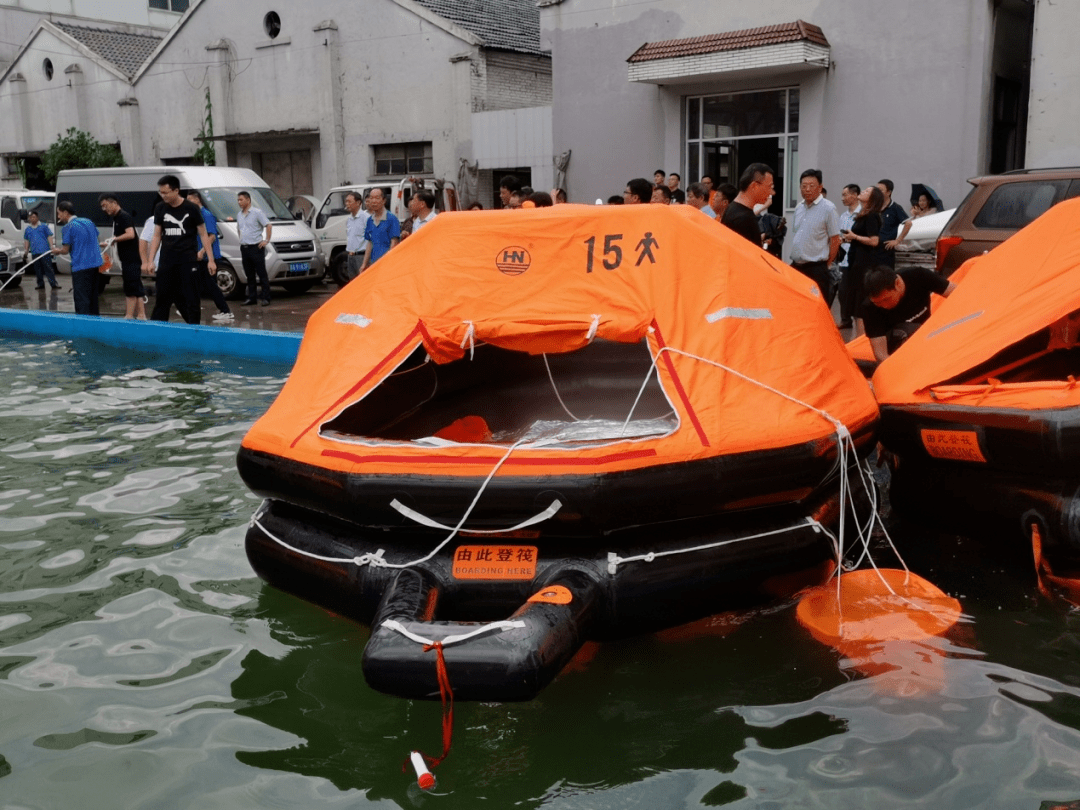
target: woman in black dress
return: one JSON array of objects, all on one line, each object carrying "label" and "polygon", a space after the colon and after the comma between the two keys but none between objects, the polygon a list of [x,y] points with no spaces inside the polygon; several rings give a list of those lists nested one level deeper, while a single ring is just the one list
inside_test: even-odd
[{"label": "woman in black dress", "polygon": [[[857,314],[864,297],[864,279],[866,272],[877,264],[882,251],[880,236],[881,222],[880,213],[884,205],[884,195],[877,186],[869,186],[858,196],[861,206],[851,230],[841,233],[842,240],[850,244],[849,259],[841,290],[845,311]],[[855,317],[855,335],[863,334],[861,318]]]}]

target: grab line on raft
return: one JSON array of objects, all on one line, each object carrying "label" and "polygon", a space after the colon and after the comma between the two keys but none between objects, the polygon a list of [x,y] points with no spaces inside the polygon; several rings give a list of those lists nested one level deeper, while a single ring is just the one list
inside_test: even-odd
[{"label": "grab line on raft", "polygon": [[[886,588],[895,596],[899,596],[881,574],[869,551],[870,533],[875,522],[879,525],[897,559],[906,573],[910,570],[892,540],[882,521],[877,507],[876,488],[870,485],[861,465],[856,462],[861,482],[868,493],[872,492],[871,511],[864,526],[860,524],[851,494],[848,470],[848,452],[855,454],[856,450],[853,439],[847,426],[827,412],[721,363],[677,348],[661,344],[653,359],[652,366],[646,377],[646,384],[661,355],[666,352],[680,355],[703,362],[728,372],[745,381],[760,387],[820,415],[835,427],[837,438],[837,465],[826,477],[838,471],[840,476],[840,498],[841,504],[838,537],[828,533],[833,539],[837,549],[837,598],[839,603],[841,582],[840,573],[844,568],[843,561],[847,508],[851,510],[859,540],[864,548],[859,560],[868,559]],[[643,384],[627,418],[628,423],[644,390]]]},{"label": "grab line on raft", "polygon": [[433,646],[437,643],[446,646],[463,642],[488,632],[496,630],[500,631],[524,628],[528,625],[523,621],[517,620],[506,620],[493,622],[482,625],[468,632],[449,636],[442,639],[429,639],[412,632],[397,620],[391,619],[383,622],[381,626],[397,632],[403,636],[419,644],[427,646]]},{"label": "grab line on raft", "polygon": [[[557,498],[543,511],[512,527],[495,529],[470,529],[469,532],[475,534],[498,534],[516,531],[543,521],[553,516],[563,505]],[[423,514],[406,506],[395,498],[389,505],[404,516],[426,527],[453,531],[453,527],[439,523]]]},{"label": "grab line on raft", "polygon": [[386,549],[379,549],[375,552],[348,558],[334,558],[316,555],[294,547],[269,532],[258,520],[262,513],[262,507],[251,518],[251,524],[257,527],[276,543],[301,555],[327,562],[350,563],[360,567],[365,565],[393,569],[403,569],[415,566],[428,561],[441,551],[458,533],[473,511],[482,495],[497,472],[515,450],[523,446],[531,448],[542,447],[555,441],[551,439],[532,442],[525,446],[525,439],[520,439],[508,448],[506,452],[496,463],[485,478],[474,498],[457,524],[443,540],[425,556],[405,563],[389,563],[383,556]]},{"label": "grab line on raft", "polygon": [[836,538],[829,532],[813,517],[807,516],[805,525],[796,525],[761,533],[686,548],[652,552],[628,557],[620,557],[616,552],[608,552],[607,570],[610,575],[616,575],[618,566],[626,563],[639,561],[652,562],[657,558],[678,554],[709,550],[735,543],[768,537],[797,530],[808,526],[816,532],[823,532],[833,539],[835,548]]}]

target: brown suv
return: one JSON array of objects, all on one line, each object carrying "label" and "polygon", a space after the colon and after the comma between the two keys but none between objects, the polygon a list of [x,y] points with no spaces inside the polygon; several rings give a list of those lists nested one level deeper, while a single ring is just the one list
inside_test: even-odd
[{"label": "brown suv", "polygon": [[1080,168],[1049,168],[1020,170],[997,175],[977,177],[968,180],[974,187],[945,226],[936,243],[936,269],[947,277],[969,258],[985,253],[1027,225],[1055,204],[1065,199],[1080,196]]}]

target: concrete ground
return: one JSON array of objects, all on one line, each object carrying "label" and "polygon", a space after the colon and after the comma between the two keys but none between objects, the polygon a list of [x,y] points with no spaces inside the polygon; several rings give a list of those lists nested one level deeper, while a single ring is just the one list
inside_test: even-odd
[{"label": "concrete ground", "polygon": [[[228,304],[236,319],[230,322],[218,322],[211,319],[218,309],[210,299],[202,299],[202,324],[230,328],[267,330],[286,332],[302,332],[310,315],[337,291],[337,285],[329,281],[314,285],[309,291],[299,294],[290,294],[278,286],[271,286],[272,300],[270,306],[242,306],[242,300],[229,301]],[[12,282],[0,294],[0,308],[28,310],[42,310],[73,313],[74,307],[70,274],[57,274],[57,280],[61,287],[61,291],[35,289],[36,281],[32,274],[21,279],[21,284],[17,286]],[[122,318],[126,310],[120,277],[112,277],[99,298],[99,308],[101,316]],[[154,298],[151,294],[145,308],[149,316],[154,304]],[[175,309],[170,317],[173,322],[183,322]]]}]

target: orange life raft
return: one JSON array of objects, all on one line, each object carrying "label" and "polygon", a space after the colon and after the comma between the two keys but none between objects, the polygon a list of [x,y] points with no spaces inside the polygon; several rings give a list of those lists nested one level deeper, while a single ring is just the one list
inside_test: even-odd
[{"label": "orange life raft", "polygon": [[881,440],[902,459],[894,483],[894,501],[920,513],[972,522],[980,516],[1021,529],[1029,538],[1032,525],[1040,527],[1045,552],[1059,561],[1080,561],[1080,390],[1080,226],[1080,199],[1059,204],[991,252],[968,261],[952,278],[959,286],[901,348],[880,365],[872,381],[882,412]]},{"label": "orange life raft", "polygon": [[365,674],[376,689],[413,696],[438,695],[435,672],[418,641],[462,633],[458,621],[503,620],[512,612],[526,627],[504,627],[445,650],[447,667],[459,698],[506,699],[529,697],[557,672],[586,638],[646,631],[698,618],[766,592],[765,581],[815,565],[835,553],[828,535],[838,520],[841,463],[852,464],[872,446],[878,410],[812,281],[688,207],[562,205],[544,210],[443,213],[347,286],[311,317],[294,369],[275,403],[245,436],[237,461],[244,481],[267,500],[247,534],[248,555],[258,573],[274,585],[374,626],[365,655]]}]

